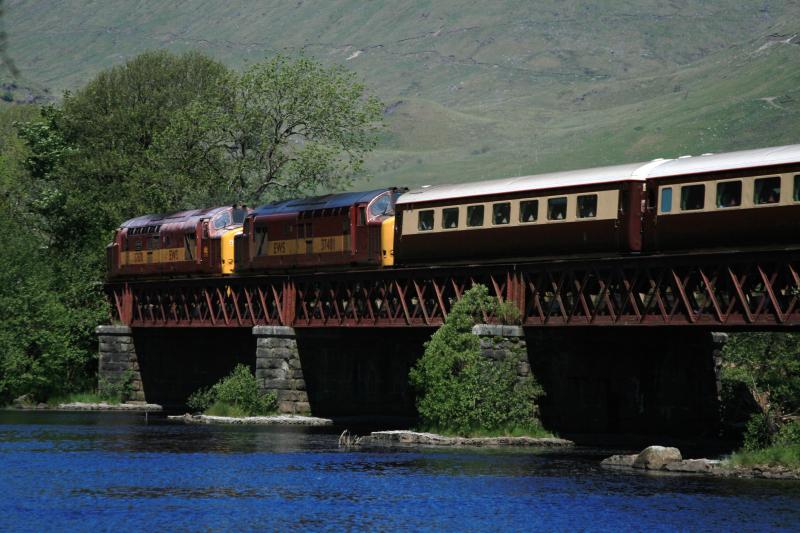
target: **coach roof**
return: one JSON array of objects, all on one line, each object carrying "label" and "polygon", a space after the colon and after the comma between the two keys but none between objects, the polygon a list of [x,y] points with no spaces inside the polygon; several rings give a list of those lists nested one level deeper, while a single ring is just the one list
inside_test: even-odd
[{"label": "coach roof", "polygon": [[653,178],[719,172],[729,170],[736,170],[794,163],[800,163],[800,144],[746,150],[733,152],[686,157],[680,157],[653,168],[648,177]]},{"label": "coach roof", "polygon": [[598,184],[630,180],[643,181],[647,176],[640,169],[663,163],[664,159],[646,163],[639,163],[560,172],[458,184],[433,185],[420,188],[400,196],[396,204],[403,204],[482,196],[565,187]]}]

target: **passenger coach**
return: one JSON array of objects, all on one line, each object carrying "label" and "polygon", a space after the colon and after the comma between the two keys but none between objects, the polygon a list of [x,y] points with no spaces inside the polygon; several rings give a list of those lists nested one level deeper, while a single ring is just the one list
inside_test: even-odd
[{"label": "passenger coach", "polygon": [[397,204],[396,245],[398,262],[402,264],[441,262],[483,261],[534,258],[544,256],[602,253],[630,253],[642,250],[641,210],[646,172],[659,161],[463,184],[424,187],[410,192],[400,197]]},{"label": "passenger coach", "polygon": [[728,248],[773,248],[800,244],[800,145],[786,146],[682,158],[666,161],[650,170],[647,181],[648,199],[644,222],[644,239],[647,252]]}]

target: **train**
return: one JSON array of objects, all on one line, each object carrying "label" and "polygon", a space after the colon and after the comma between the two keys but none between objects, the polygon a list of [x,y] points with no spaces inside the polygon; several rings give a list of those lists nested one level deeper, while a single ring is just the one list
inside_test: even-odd
[{"label": "train", "polygon": [[361,268],[389,268],[550,260],[556,258],[688,253],[713,250],[782,249],[800,246],[800,144],[723,153],[656,159],[645,162],[458,184],[424,186],[413,189],[395,187],[278,201],[256,208],[232,206],[137,217],[121,224],[107,248],[108,278],[112,280],[166,278],[193,276],[229,276]]}]

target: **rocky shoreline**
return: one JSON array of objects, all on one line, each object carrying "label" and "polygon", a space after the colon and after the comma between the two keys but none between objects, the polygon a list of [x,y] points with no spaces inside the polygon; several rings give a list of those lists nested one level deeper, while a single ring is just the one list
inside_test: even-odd
[{"label": "rocky shoreline", "polygon": [[690,474],[709,475],[721,477],[800,480],[800,471],[778,466],[761,465],[749,467],[743,467],[735,466],[726,461],[706,459],[683,459],[680,452],[677,448],[657,446],[650,446],[638,454],[616,455],[604,459],[600,464],[604,467],[678,474]]},{"label": "rocky shoreline", "polygon": [[163,410],[162,405],[140,402],[114,403],[100,402],[96,403],[82,402],[71,402],[52,405],[44,403],[34,404],[17,404],[13,405],[13,409],[27,411],[95,411],[124,412],[159,412]]},{"label": "rocky shoreline", "polygon": [[554,437],[547,437],[539,438],[520,436],[522,437],[453,437],[430,433],[401,430],[373,432],[369,435],[353,438],[351,445],[363,447],[427,446],[446,447],[544,447],[549,448],[574,446],[573,442],[568,440]]},{"label": "rocky shoreline", "polygon": [[239,425],[283,425],[306,426],[329,426],[333,425],[333,420],[324,418],[296,415],[277,415],[246,417],[229,417],[205,415],[193,415],[189,413],[182,415],[167,416],[168,420],[187,423],[188,424],[216,424]]}]

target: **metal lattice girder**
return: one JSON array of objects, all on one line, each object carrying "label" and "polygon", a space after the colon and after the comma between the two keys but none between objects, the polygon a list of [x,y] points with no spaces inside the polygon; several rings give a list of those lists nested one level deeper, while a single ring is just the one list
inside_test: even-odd
[{"label": "metal lattice girder", "polygon": [[[113,283],[106,285],[114,321],[137,327],[250,327],[256,325],[286,325],[296,327],[427,327],[441,325],[454,302],[474,283],[486,284],[492,294],[516,304],[526,326],[618,326],[622,325],[699,326],[719,328],[750,327],[794,327],[800,325],[800,251],[759,252],[671,256],[650,256],[461,267],[440,267],[384,269],[294,275],[183,279]],[[488,310],[483,319],[490,322],[496,320]]]}]

